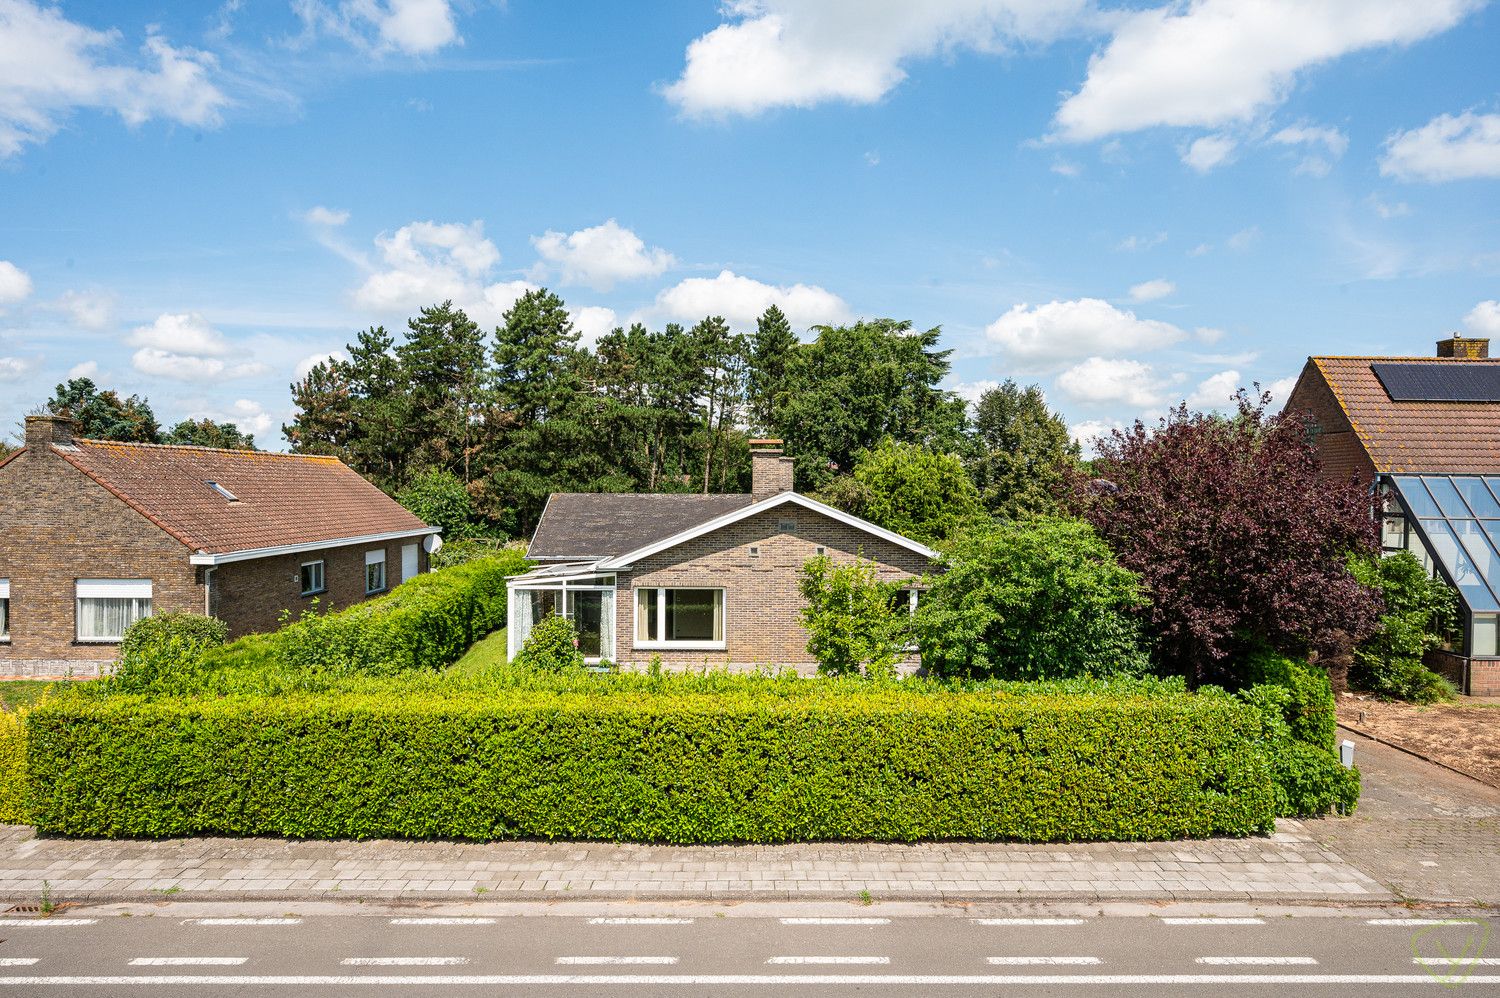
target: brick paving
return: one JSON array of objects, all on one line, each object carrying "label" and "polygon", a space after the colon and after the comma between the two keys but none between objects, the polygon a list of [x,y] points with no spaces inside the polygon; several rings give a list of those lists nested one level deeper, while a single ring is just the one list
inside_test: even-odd
[{"label": "brick paving", "polygon": [[1299,822],[1285,822],[1271,838],[1055,846],[957,843],[684,847],[578,843],[327,842],[209,838],[150,841],[108,841],[37,838],[28,826],[0,826],[0,896],[12,902],[36,902],[45,879],[55,899],[331,899],[361,897],[380,899],[624,899],[853,899],[865,892],[878,899],[1078,898],[1384,901],[1391,897],[1381,886],[1314,841]]}]

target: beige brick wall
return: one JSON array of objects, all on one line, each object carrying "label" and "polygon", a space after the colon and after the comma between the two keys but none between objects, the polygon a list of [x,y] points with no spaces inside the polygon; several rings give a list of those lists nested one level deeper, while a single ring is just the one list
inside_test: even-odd
[{"label": "beige brick wall", "polygon": [[[672,665],[799,665],[813,662],[806,649],[807,635],[798,617],[804,604],[797,587],[802,567],[820,545],[835,562],[848,563],[860,558],[877,563],[880,578],[891,581],[913,579],[929,569],[926,557],[805,508],[785,506],[750,517],[730,526],[642,560],[629,572],[617,573],[616,654],[621,663],[644,664],[656,655]],[[651,587],[725,589],[725,650],[699,651],[636,649],[634,641],[635,589]],[[750,557],[750,545],[759,547],[759,557]]]}]

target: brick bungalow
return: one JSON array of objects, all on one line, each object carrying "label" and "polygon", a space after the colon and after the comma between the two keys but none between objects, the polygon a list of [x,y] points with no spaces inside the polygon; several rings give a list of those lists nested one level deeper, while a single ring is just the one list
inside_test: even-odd
[{"label": "brick bungalow", "polygon": [[232,636],[275,629],[282,611],[331,610],[374,596],[427,568],[426,539],[438,533],[335,458],[194,447],[132,444],[76,438],[69,419],[33,415],[26,418],[24,447],[0,464],[0,674],[34,676],[95,675],[115,658],[124,627],[139,616],[172,611],[206,612],[227,622]]},{"label": "brick bungalow", "polygon": [[1372,508],[1382,519],[1382,549],[1389,553],[1407,549],[1458,592],[1462,631],[1450,649],[1429,653],[1428,664],[1471,695],[1500,696],[1500,359],[1489,358],[1488,339],[1455,336],[1438,341],[1435,357],[1310,357],[1287,401],[1287,411],[1308,414],[1317,428],[1317,448],[1325,476],[1347,480],[1352,476],[1372,488]]},{"label": "brick bungalow", "polygon": [[909,583],[899,603],[915,609],[918,582],[937,553],[925,545],[794,492],[791,459],[783,456],[779,440],[752,442],[752,491],[748,494],[552,494],[532,538],[527,556],[543,566],[509,581],[509,650],[513,657],[536,621],[551,612],[561,612],[575,621],[586,658],[640,666],[656,656],[671,665],[792,665],[806,672],[813,666],[799,614],[804,603],[797,587],[802,566],[822,553],[837,562],[873,561],[882,580]]}]

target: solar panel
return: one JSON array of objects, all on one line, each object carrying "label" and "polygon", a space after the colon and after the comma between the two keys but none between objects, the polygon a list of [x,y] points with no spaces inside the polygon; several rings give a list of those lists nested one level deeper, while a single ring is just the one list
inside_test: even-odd
[{"label": "solar panel", "polygon": [[1433,401],[1500,402],[1500,364],[1446,361],[1430,363],[1379,362],[1371,364],[1371,368],[1393,401]]}]

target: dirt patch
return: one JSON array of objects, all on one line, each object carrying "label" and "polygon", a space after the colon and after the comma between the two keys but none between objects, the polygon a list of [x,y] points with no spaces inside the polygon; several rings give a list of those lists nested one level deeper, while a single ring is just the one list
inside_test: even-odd
[{"label": "dirt patch", "polygon": [[1340,723],[1355,730],[1415,753],[1474,777],[1492,786],[1500,787],[1500,704],[1468,701],[1422,707],[1408,704],[1385,702],[1358,694],[1343,693],[1337,696],[1337,716]]}]

